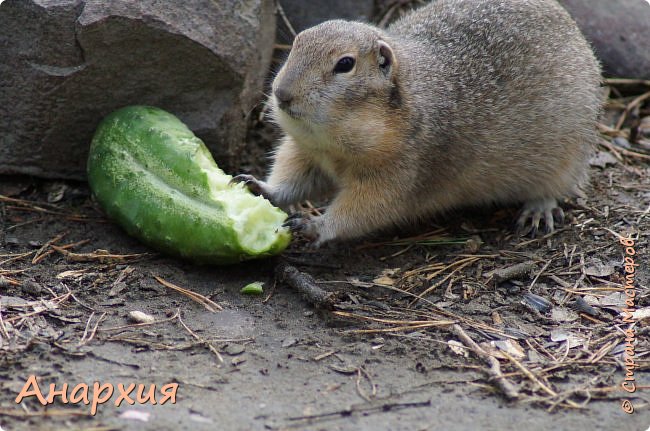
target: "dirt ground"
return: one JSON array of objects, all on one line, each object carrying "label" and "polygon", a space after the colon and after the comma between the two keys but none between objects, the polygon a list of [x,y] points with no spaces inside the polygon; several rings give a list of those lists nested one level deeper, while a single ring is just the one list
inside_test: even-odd
[{"label": "dirt ground", "polygon": [[[512,234],[516,208],[460,211],[409,232],[385,233],[365,242],[331,245],[315,252],[296,243],[279,258],[225,267],[198,266],[156,254],[107,221],[91,199],[87,185],[11,177],[0,178],[0,429],[5,430],[450,430],[646,430],[650,425],[650,343],[648,279],[650,212],[650,165],[633,150],[599,147],[587,197],[565,203],[566,223],[553,234],[532,239]],[[615,234],[635,237],[637,299],[635,393],[623,393],[625,338],[623,280],[625,250]],[[46,398],[53,383],[56,390],[87,384],[91,403],[93,383],[112,384],[116,393],[90,416],[91,405],[60,401],[43,406],[35,396],[15,401],[33,375]],[[282,280],[275,282],[274,269],[284,262],[314,277],[319,287],[335,294],[334,305],[327,310],[316,306]],[[119,384],[154,386],[158,402],[164,385],[177,384],[175,403],[138,402],[115,405]],[[265,282],[263,296],[245,296],[239,289],[254,281]],[[143,312],[155,321],[136,324],[129,312]],[[164,286],[165,281],[199,294],[198,299]],[[628,399],[635,408],[633,415],[622,412],[622,399]]]}]

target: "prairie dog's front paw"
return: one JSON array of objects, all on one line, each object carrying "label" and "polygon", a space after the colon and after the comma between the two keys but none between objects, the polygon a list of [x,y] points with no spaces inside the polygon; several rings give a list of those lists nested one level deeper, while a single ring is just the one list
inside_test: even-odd
[{"label": "prairie dog's front paw", "polygon": [[327,230],[326,216],[313,216],[297,213],[289,217],[284,224],[284,226],[289,228],[292,233],[297,233],[309,241],[310,241],[312,247],[317,248],[333,238],[328,229]]},{"label": "prairie dog's front paw", "polygon": [[248,174],[241,174],[232,178],[229,184],[243,183],[253,194],[262,196],[271,201],[271,194],[268,185],[263,181],[259,180],[253,176]]}]

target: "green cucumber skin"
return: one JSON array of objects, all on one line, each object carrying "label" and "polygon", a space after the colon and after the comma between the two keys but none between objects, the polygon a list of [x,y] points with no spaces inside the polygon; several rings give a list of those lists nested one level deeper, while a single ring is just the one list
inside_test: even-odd
[{"label": "green cucumber skin", "polygon": [[279,253],[289,244],[289,235],[280,235],[268,251],[252,256],[242,248],[232,227],[233,221],[226,216],[220,204],[207,198],[209,189],[207,175],[199,169],[195,161],[198,152],[214,163],[208,149],[183,123],[171,114],[153,107],[131,106],[112,113],[101,122],[92,141],[88,163],[88,180],[94,195],[109,217],[115,220],[131,235],[158,250],[200,263],[229,264]]}]

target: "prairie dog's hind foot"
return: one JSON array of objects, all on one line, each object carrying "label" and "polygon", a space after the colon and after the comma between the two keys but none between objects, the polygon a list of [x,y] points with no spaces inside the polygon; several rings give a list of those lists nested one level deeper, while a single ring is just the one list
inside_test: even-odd
[{"label": "prairie dog's hind foot", "polygon": [[539,229],[540,220],[544,219],[545,233],[550,233],[554,231],[555,227],[555,221],[561,224],[564,222],[564,212],[559,206],[556,198],[544,198],[526,202],[523,207],[517,222],[517,233],[522,236],[527,235],[529,232],[532,237],[536,236]]}]

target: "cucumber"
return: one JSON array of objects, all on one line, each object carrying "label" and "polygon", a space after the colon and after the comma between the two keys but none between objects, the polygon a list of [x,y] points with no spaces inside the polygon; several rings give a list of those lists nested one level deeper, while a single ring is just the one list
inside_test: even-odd
[{"label": "cucumber", "polygon": [[95,197],[106,213],[130,234],[155,249],[199,263],[226,264],[277,254],[287,246],[291,238],[289,231],[281,225],[288,215],[262,197],[253,195],[243,184],[228,184],[232,177],[219,169],[204,143],[175,116],[158,108],[147,106],[129,106],[111,113],[99,125],[92,140],[87,166],[88,182]]}]

